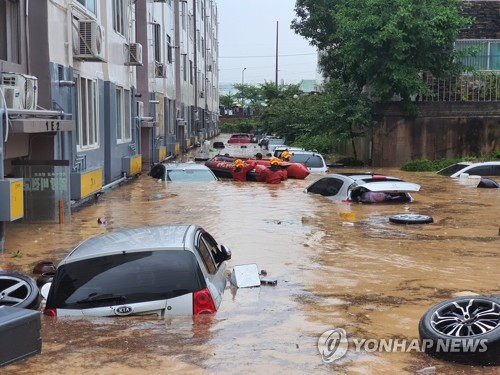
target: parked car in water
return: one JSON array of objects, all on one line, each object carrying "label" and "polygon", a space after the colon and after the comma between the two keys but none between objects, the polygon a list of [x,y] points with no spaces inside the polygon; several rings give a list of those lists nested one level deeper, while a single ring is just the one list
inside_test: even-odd
[{"label": "parked car in water", "polygon": [[226,269],[226,261],[231,258],[231,253],[227,247],[219,244],[211,235],[202,228],[193,224],[181,224],[144,227],[121,230],[89,238],[72,250],[58,265],[48,293],[44,314],[50,316],[115,316],[156,314],[161,316],[168,315],[193,315],[209,313],[215,313],[219,308],[227,282]]},{"label": "parked car in water", "polygon": [[460,177],[460,175],[465,174],[472,176],[479,176],[483,177],[488,176],[500,176],[500,161],[489,161],[487,162],[478,162],[474,163],[470,162],[461,162],[451,165],[436,172],[439,175],[451,177],[456,178]]},{"label": "parked car in water", "polygon": [[305,190],[306,193],[319,194],[334,200],[367,203],[398,203],[411,202],[413,199],[409,192],[416,192],[420,190],[420,185],[414,183],[406,182],[398,178],[382,175],[378,175],[370,173],[346,173],[344,174],[328,174],[308,186]]},{"label": "parked car in water", "polygon": [[252,135],[247,133],[238,133],[236,134],[232,134],[227,143],[251,143],[252,141]]},{"label": "parked car in water", "polygon": [[[305,165],[310,173],[323,173],[328,171],[328,167],[322,155],[315,151],[295,150],[291,147],[288,151],[290,157],[290,161],[297,163],[300,163]],[[276,157],[280,157],[282,152],[285,151],[280,147],[277,152],[275,148],[274,155]]]},{"label": "parked car in water", "polygon": [[183,163],[159,163],[154,166],[149,173],[150,176],[156,179],[171,182],[189,182],[212,181],[219,180],[209,168],[202,164],[198,164],[193,162],[185,162]]},{"label": "parked car in water", "polygon": [[271,138],[264,142],[264,146],[260,146],[265,149],[271,154],[273,153],[275,148],[281,146],[283,146],[285,143],[285,139],[281,138]]}]

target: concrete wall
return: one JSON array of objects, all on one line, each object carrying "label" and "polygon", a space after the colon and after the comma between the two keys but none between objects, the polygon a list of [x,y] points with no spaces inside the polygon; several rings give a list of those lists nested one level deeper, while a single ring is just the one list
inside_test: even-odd
[{"label": "concrete wall", "polygon": [[378,108],[383,117],[373,133],[372,160],[372,165],[376,167],[398,167],[409,161],[419,159],[435,160],[484,155],[500,148],[500,102],[477,102],[473,103],[453,102],[433,102],[431,103],[417,103],[420,114],[416,117],[405,116],[403,111],[397,104]]}]

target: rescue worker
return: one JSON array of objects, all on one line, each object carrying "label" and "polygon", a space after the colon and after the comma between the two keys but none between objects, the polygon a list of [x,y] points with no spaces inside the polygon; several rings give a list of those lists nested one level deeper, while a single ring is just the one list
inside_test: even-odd
[{"label": "rescue worker", "polygon": [[288,151],[283,151],[280,156],[280,157],[283,161],[288,162],[290,161],[290,155]]},{"label": "rescue worker", "polygon": [[255,167],[256,163],[255,161],[251,161],[246,163],[242,160],[237,158],[234,162],[234,168],[232,171],[232,176],[234,181],[240,181],[242,182],[247,181],[247,173]]},{"label": "rescue worker", "polygon": [[288,176],[286,170],[281,167],[282,163],[281,159],[273,157],[270,161],[270,166],[260,171],[260,174],[263,178],[263,180],[270,184],[279,184],[283,181],[287,180]]}]

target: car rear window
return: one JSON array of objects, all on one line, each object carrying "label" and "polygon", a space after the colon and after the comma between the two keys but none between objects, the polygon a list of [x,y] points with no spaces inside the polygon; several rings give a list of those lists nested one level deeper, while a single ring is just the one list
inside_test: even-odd
[{"label": "car rear window", "polygon": [[47,307],[81,309],[93,307],[128,304],[172,298],[197,291],[206,287],[204,278],[194,254],[188,251],[180,250],[167,251],[154,251],[119,254],[88,259],[60,266],[57,270],[47,301]]},{"label": "car rear window", "polygon": [[437,172],[438,175],[447,176],[449,177],[450,176],[459,171],[467,166],[467,164],[454,164],[441,170]]},{"label": "car rear window", "polygon": [[322,158],[318,155],[308,154],[296,154],[292,153],[291,158],[292,161],[303,164],[310,168],[320,168],[324,167],[324,162]]},{"label": "car rear window", "polygon": [[217,179],[215,177],[209,169],[204,170],[185,169],[187,170],[167,170],[167,181],[213,181]]}]

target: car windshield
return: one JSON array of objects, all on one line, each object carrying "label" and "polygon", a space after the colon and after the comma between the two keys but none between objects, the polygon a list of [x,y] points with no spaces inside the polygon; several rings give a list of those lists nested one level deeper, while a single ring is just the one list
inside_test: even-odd
[{"label": "car windshield", "polygon": [[450,176],[468,166],[467,164],[462,164],[458,163],[460,164],[454,164],[443,169],[437,172],[438,175],[447,176],[449,177]]},{"label": "car windshield", "polygon": [[167,299],[194,292],[207,286],[194,254],[188,251],[181,250],[165,251],[152,251],[120,254],[88,259],[63,265],[58,268],[50,290],[47,302],[47,307],[81,309],[93,307],[128,304]]},{"label": "car windshield", "polygon": [[166,180],[174,182],[185,181],[213,181],[217,179],[209,169],[205,170],[201,170],[187,169],[183,170],[179,169],[180,170],[167,170],[167,175]]}]

